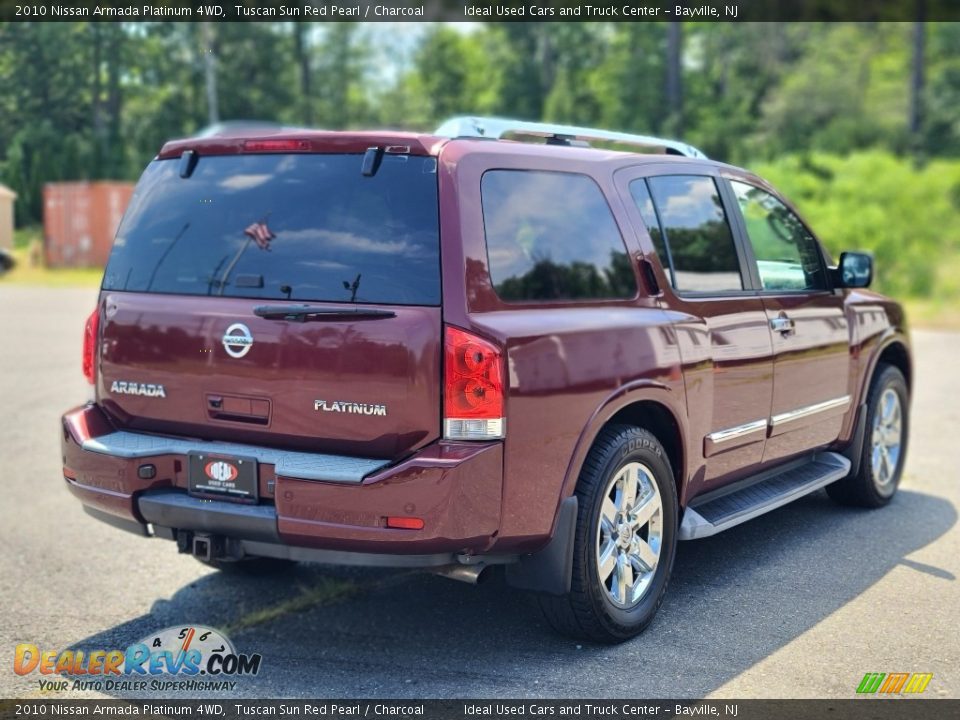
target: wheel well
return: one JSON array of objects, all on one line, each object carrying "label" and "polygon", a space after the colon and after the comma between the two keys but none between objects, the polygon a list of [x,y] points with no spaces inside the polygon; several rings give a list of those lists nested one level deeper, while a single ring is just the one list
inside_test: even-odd
[{"label": "wheel well", "polygon": [[682,435],[678,423],[669,409],[654,401],[641,401],[621,409],[607,421],[606,425],[617,424],[627,424],[645,429],[654,434],[666,451],[674,476],[678,497],[682,497],[682,489],[684,474],[684,459]]},{"label": "wheel well", "polygon": [[911,364],[909,355],[904,345],[898,342],[894,342],[887,346],[882,352],[878,360],[878,365],[882,363],[894,366],[900,370],[905,378],[908,390],[912,388]]}]

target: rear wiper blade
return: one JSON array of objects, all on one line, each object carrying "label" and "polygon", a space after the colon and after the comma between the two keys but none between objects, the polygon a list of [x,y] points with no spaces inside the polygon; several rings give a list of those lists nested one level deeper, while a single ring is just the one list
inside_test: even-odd
[{"label": "rear wiper blade", "polygon": [[254,314],[265,319],[296,321],[303,322],[307,320],[326,320],[330,321],[345,320],[361,320],[378,319],[395,317],[396,313],[392,311],[373,308],[363,308],[359,307],[349,309],[333,308],[305,305],[262,305],[254,308]]}]

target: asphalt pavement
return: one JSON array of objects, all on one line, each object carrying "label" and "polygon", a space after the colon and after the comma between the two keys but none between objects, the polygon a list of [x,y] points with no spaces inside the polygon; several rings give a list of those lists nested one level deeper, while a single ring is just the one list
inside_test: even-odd
[{"label": "asphalt pavement", "polygon": [[[90,395],[80,371],[82,325],[96,298],[93,291],[0,286],[0,629],[0,697],[45,697],[35,674],[22,678],[11,670],[17,643],[33,643],[44,649],[119,649],[168,625],[202,624],[226,630],[240,652],[263,654],[261,674],[238,680],[236,697],[522,698],[577,697],[850,698],[865,672],[933,672],[926,696],[960,698],[960,535],[956,526],[960,489],[960,333],[916,331],[913,336],[917,364],[912,433],[905,478],[892,505],[876,512],[836,507],[822,491],[713,538],[681,544],[667,599],[652,627],[638,639],[613,647],[578,643],[551,633],[530,598],[505,586],[499,577],[477,587],[419,573],[298,566],[283,575],[250,578],[224,575],[177,554],[173,543],[128,535],[90,519],[63,486],[58,441],[58,416]],[[118,691],[113,696],[165,696],[161,693]]]}]

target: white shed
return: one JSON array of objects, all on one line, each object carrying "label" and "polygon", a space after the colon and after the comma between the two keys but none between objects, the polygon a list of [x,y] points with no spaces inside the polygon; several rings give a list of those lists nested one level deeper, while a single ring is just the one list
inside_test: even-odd
[{"label": "white shed", "polygon": [[17,197],[16,193],[4,185],[0,185],[0,248],[8,249],[12,249],[13,245],[14,219],[14,203]]}]

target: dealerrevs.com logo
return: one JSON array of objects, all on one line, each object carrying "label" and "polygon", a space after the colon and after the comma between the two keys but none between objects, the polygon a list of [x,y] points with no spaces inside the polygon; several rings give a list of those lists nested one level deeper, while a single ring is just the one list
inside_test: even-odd
[{"label": "dealerrevs.com logo", "polygon": [[[232,678],[259,674],[262,655],[237,653],[231,641],[219,631],[199,625],[170,627],[148,636],[124,649],[72,650],[41,650],[37,645],[26,643],[17,645],[14,660],[14,672],[21,676],[39,675],[38,682],[42,691],[94,690],[103,692],[148,690],[215,691],[230,691],[236,689],[237,681]],[[62,680],[50,676],[65,676]]]},{"label": "dealerrevs.com logo", "polygon": [[924,692],[933,677],[933,673],[908,673],[904,672],[886,673],[872,673],[868,672],[864,676],[857,688],[856,693],[862,695],[878,694],[883,695],[900,695],[919,694]]}]

